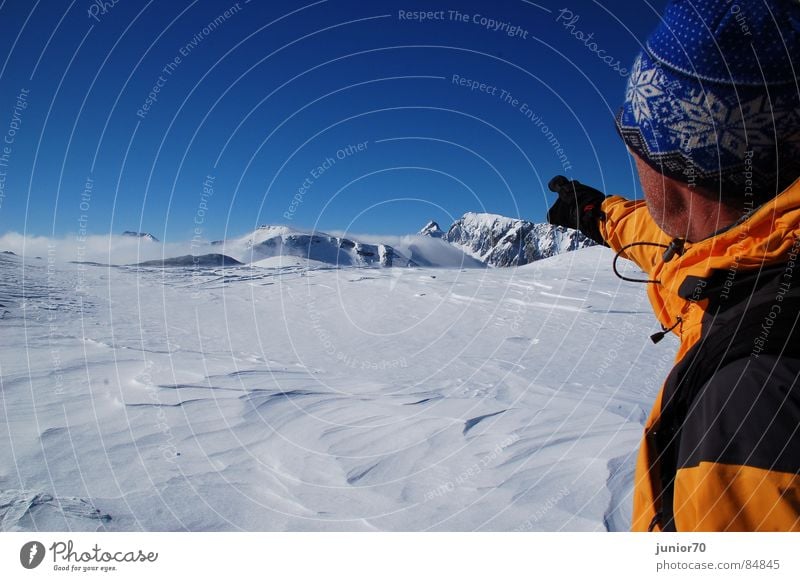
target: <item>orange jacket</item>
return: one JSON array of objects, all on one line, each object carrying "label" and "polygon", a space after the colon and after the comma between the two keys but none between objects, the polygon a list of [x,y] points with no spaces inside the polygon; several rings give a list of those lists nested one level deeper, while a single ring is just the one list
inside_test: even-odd
[{"label": "orange jacket", "polygon": [[[788,381],[785,376],[755,373],[745,364],[728,366],[725,383],[706,384],[701,403],[693,414],[691,432],[696,438],[691,450],[684,450],[675,475],[671,506],[677,531],[707,531],[800,530],[800,435],[800,376],[792,370],[794,380]],[[794,265],[800,250],[800,179],[781,194],[752,213],[749,217],[723,232],[696,243],[687,243],[682,255],[664,263],[663,250],[652,246],[636,246],[621,253],[660,283],[648,285],[648,295],[658,319],[666,329],[681,320],[673,331],[680,339],[676,365],[691,351],[696,358],[710,324],[709,306],[716,298],[689,291],[715,285],[724,294],[744,285],[743,280],[771,269],[779,280],[800,284],[800,260]],[[662,387],[646,424],[635,472],[632,531],[663,530],[657,514],[661,511],[659,460],[648,437],[661,420],[664,392]],[[633,242],[644,241],[668,244],[670,240],[653,221],[643,201],[631,201],[611,195],[601,204],[606,217],[600,225],[602,236],[614,252]],[[743,406],[742,397],[751,398],[733,430],[725,427],[725,418],[731,406]],[[783,365],[790,361],[800,371],[800,348],[793,342],[789,349],[773,360]],[[745,292],[735,307],[744,312],[751,297]],[[737,377],[741,375],[754,393],[745,396]],[[783,435],[775,437],[786,441],[764,441],[774,430]],[[750,418],[752,414],[766,414],[766,422]],[[730,449],[755,451],[748,454],[729,454]],[[764,424],[758,435],[747,428]],[[735,333],[734,324],[728,333]]]}]

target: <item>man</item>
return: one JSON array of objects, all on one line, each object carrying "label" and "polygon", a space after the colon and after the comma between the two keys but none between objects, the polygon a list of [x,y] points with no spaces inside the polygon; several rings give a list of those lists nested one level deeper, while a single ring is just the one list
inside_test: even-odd
[{"label": "man", "polygon": [[551,223],[575,227],[638,265],[645,272],[649,299],[664,330],[680,337],[676,363],[665,382],[647,422],[636,468],[632,528],[636,531],[800,531],[800,179],[800,96],[796,71],[800,71],[800,3],[795,0],[709,1],[673,0],[633,66],[623,106],[616,119],[618,130],[636,161],[645,201],[629,201],[558,176],[550,184],[560,197],[547,215]]}]

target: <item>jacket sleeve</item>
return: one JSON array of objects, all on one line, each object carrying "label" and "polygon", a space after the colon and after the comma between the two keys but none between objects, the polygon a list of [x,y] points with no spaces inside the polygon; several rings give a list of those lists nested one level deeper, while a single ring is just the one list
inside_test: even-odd
[{"label": "jacket sleeve", "polygon": [[[652,218],[643,200],[628,200],[619,196],[609,196],[602,202],[602,209],[605,214],[605,219],[600,221],[600,232],[606,242],[613,251],[618,252],[626,245],[636,242],[653,242],[666,245],[670,242],[670,238],[658,227]],[[627,249],[621,253],[623,257],[633,261],[645,272],[651,273],[654,267],[662,262],[661,258],[664,250],[655,246],[647,246],[641,245]]]},{"label": "jacket sleeve", "polygon": [[681,432],[673,505],[677,531],[800,531],[800,400],[800,359],[761,356],[737,361],[721,369],[702,389],[694,402]]}]

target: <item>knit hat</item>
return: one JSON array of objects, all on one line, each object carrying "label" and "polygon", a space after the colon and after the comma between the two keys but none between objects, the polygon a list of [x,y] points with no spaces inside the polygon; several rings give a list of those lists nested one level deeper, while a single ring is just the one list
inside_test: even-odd
[{"label": "knit hat", "polygon": [[748,194],[762,200],[773,197],[800,176],[800,85],[796,76],[800,73],[800,0],[671,0],[659,25],[646,42],[645,49],[636,57],[628,82],[624,104],[616,118],[617,129],[628,147],[658,172],[682,182],[711,189],[724,197],[741,198]]}]

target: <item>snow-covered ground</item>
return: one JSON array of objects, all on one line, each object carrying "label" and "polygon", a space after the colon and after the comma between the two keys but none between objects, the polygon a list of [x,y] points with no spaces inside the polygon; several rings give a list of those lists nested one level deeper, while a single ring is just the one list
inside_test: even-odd
[{"label": "snow-covered ground", "polygon": [[657,329],[642,286],[621,282],[610,273],[611,254],[605,248],[589,248],[512,269],[344,268],[261,265],[196,269],[146,269],[54,264],[0,254],[0,530],[70,530],[621,530],[629,523],[633,461],[645,416],[675,354],[674,340],[653,345],[647,337]]}]

